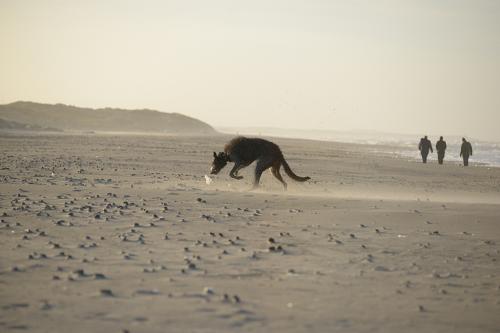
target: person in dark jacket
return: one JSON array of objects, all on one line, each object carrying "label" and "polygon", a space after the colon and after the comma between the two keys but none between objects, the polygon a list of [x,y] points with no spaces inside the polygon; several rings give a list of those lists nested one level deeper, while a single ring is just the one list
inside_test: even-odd
[{"label": "person in dark jacket", "polygon": [[424,138],[421,138],[420,142],[418,147],[421,153],[423,163],[426,163],[427,161],[427,157],[429,153],[429,149],[432,153],[433,152],[432,143],[428,139],[426,135]]},{"label": "person in dark jacket", "polygon": [[462,142],[460,155],[463,159],[464,166],[468,166],[469,155],[470,156],[472,156],[472,147],[470,143],[464,138],[462,138]]},{"label": "person in dark jacket", "polygon": [[447,147],[446,143],[443,139],[443,135],[442,137],[441,135],[439,141],[436,142],[436,149],[438,157],[438,162],[439,164],[443,164],[444,157],[445,155],[445,151]]}]

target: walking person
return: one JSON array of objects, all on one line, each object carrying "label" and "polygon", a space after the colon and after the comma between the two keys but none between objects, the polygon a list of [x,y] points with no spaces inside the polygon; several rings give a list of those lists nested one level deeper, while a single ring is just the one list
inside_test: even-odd
[{"label": "walking person", "polygon": [[429,149],[432,153],[433,151],[432,144],[430,140],[429,140],[427,136],[423,137],[425,138],[421,138],[420,142],[418,147],[421,153],[423,163],[426,163],[427,161],[427,157],[429,153]]},{"label": "walking person", "polygon": [[460,155],[463,159],[463,162],[464,166],[468,166],[468,161],[470,156],[472,156],[472,147],[470,143],[464,138],[462,138],[462,142]]},{"label": "walking person", "polygon": [[439,164],[443,164],[445,153],[446,147],[447,149],[446,141],[443,140],[443,136],[440,136],[439,142],[438,140],[436,143],[436,149],[438,157],[438,162]]}]

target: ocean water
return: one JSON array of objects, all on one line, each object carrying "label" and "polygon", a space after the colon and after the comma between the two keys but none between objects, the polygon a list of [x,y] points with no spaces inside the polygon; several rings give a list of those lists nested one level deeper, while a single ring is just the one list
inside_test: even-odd
[{"label": "ocean water", "polygon": [[[374,151],[380,151],[393,154],[397,156],[404,157],[421,161],[420,151],[418,149],[419,137],[409,137],[405,135],[398,135],[372,136],[366,135],[363,137],[358,137],[351,138],[345,136],[336,140],[332,137],[330,140],[370,145],[374,145]],[[500,167],[500,142],[492,142],[469,139],[468,141],[472,143],[473,154],[469,159],[469,164],[478,164],[495,167]],[[443,138],[447,143],[447,147],[445,155],[444,162],[449,161],[463,163],[460,153],[462,141],[460,137]],[[433,145],[434,152],[429,154],[428,159],[428,163],[437,162],[437,154],[435,147],[438,138],[429,137]]]},{"label": "ocean water", "polygon": [[[469,163],[477,163],[489,166],[500,167],[500,143],[488,142],[471,142],[473,149],[473,154],[469,159]],[[460,156],[460,152],[461,142],[456,142],[448,143],[447,141],[447,148],[444,161],[452,161],[462,163],[462,159]],[[404,145],[404,150],[398,153],[402,156],[422,160],[416,144],[413,148]],[[437,153],[434,149],[434,153],[430,153],[428,157],[428,161],[437,161]]]},{"label": "ocean water", "polygon": [[[222,128],[218,130],[228,133],[237,133],[243,135],[268,136],[309,139],[327,141],[331,141],[362,144],[373,146],[373,151],[393,154],[396,156],[418,160],[422,160],[417,146],[422,136],[416,135],[397,134],[371,131],[341,131],[319,130],[280,129],[274,128]],[[469,164],[479,164],[489,166],[500,167],[500,142],[486,141],[482,141],[467,137],[473,148],[473,155],[469,160]],[[450,161],[462,163],[460,155],[461,137],[455,136],[445,136],[444,139],[447,143],[447,148],[445,158],[445,163]],[[434,149],[434,153],[429,155],[428,159],[430,163],[437,163],[437,153]],[[434,147],[439,136],[428,135]]]},{"label": "ocean water", "polygon": [[[334,140],[337,141],[373,145],[375,151],[379,151],[391,153],[397,156],[404,157],[421,161],[420,151],[418,149],[419,137],[408,138],[395,136],[389,137],[375,137],[359,139],[359,138],[352,139],[344,138],[344,140]],[[500,167],[500,142],[477,141],[472,139],[467,141],[472,143],[473,154],[469,159],[469,164],[479,164],[487,166]],[[448,138],[450,139],[445,138],[447,145],[444,162],[450,161],[454,162],[463,163],[460,153],[462,143],[461,138],[455,137]],[[429,154],[428,159],[428,163],[437,162],[437,153],[435,149],[435,145],[438,138],[429,138],[433,145],[434,152]],[[381,145],[384,148],[380,149]],[[391,147],[394,148],[391,152]]]}]

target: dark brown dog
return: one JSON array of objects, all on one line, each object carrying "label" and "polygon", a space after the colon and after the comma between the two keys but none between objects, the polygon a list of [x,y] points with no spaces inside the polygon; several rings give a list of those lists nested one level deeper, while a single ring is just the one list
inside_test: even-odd
[{"label": "dark brown dog", "polygon": [[271,167],[272,174],[287,188],[287,184],[283,179],[280,173],[280,167],[283,166],[287,175],[296,181],[303,182],[309,180],[311,177],[301,177],[297,175],[291,170],[282,153],[278,145],[264,139],[254,138],[236,137],[224,146],[224,152],[217,153],[213,153],[214,158],[211,169],[211,174],[218,174],[223,167],[229,162],[235,163],[230,173],[231,178],[240,179],[244,178],[238,175],[239,170],[251,164],[252,162],[257,161],[255,171],[254,188],[258,187],[262,173],[267,169]]}]

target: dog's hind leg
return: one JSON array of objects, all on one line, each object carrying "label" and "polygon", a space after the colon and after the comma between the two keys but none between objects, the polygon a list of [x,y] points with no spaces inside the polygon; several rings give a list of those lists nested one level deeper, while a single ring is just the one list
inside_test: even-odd
[{"label": "dog's hind leg", "polygon": [[271,170],[273,175],[283,184],[285,190],[287,190],[287,184],[283,179],[280,173],[280,169],[279,171],[281,165],[279,164],[277,165],[273,165]]},{"label": "dog's hind leg", "polygon": [[253,188],[257,188],[259,185],[260,180],[262,173],[270,167],[271,167],[272,164],[271,163],[268,159],[261,159],[257,161],[257,162],[255,170],[255,176],[254,181]]}]

